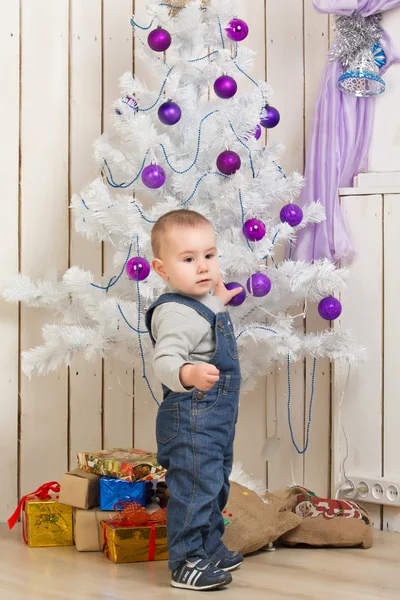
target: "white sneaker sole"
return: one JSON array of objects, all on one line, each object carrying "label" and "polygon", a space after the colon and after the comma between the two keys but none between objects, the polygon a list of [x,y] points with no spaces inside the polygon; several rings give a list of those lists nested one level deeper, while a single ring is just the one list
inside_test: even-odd
[{"label": "white sneaker sole", "polygon": [[241,561],[241,562],[230,567],[224,568],[216,567],[218,568],[222,571],[224,572],[228,572],[233,571],[239,568],[243,563],[243,561]]},{"label": "white sneaker sole", "polygon": [[228,585],[232,582],[224,582],[216,584],[212,584],[207,586],[194,586],[182,583],[171,581],[171,586],[175,588],[184,589],[189,589],[195,591],[201,591],[223,587]]}]

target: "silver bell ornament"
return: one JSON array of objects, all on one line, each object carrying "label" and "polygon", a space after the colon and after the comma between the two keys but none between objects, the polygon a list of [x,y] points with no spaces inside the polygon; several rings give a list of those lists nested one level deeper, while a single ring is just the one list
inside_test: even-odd
[{"label": "silver bell ornament", "polygon": [[338,81],[338,88],[341,92],[358,97],[368,97],[380,95],[385,91],[385,83],[379,74],[379,67],[384,65],[386,61],[383,51],[379,44],[374,45],[376,46],[361,51],[349,65],[348,70],[341,75]]}]

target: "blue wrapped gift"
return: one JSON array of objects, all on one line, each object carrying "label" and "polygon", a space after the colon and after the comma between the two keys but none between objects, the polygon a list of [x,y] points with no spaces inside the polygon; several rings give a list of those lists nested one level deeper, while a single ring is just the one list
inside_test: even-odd
[{"label": "blue wrapped gift", "polygon": [[111,478],[100,478],[100,509],[105,511],[120,510],[124,508],[123,504],[119,506],[116,504],[137,501],[142,507],[151,502],[152,483],[147,481],[139,482],[131,482],[123,480]]}]

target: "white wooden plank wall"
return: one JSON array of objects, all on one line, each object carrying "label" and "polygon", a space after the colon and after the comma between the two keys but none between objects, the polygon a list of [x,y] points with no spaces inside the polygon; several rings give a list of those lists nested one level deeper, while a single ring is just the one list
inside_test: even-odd
[{"label": "white wooden plank wall", "polygon": [[[399,172],[400,168],[400,134],[398,124],[398,111],[400,92],[400,64],[394,64],[383,77],[386,83],[386,91],[377,101],[372,142],[369,163],[369,170],[381,172]],[[400,7],[383,13],[383,25],[392,38],[397,48],[400,48]]]},{"label": "white wooden plank wall", "polygon": [[[383,476],[400,482],[399,440],[398,431],[400,416],[398,374],[398,346],[400,338],[400,323],[398,315],[399,305],[398,298],[400,287],[400,274],[396,249],[398,245],[398,240],[400,220],[400,189],[398,195],[385,195],[383,204],[384,222],[383,234],[384,238],[384,284],[383,295],[384,301],[383,344],[384,355],[383,384],[384,389],[383,400],[381,405],[383,413],[382,417],[383,425],[382,472]],[[391,507],[383,507],[383,529],[400,532],[400,509]]]},{"label": "white wooden plank wall", "polygon": [[[70,177],[69,196],[83,187],[97,173],[92,151],[93,140],[101,134],[102,128],[102,7],[98,0],[90,0],[83,2],[79,0],[71,0],[70,5],[70,105]],[[76,465],[76,453],[84,447],[90,450],[98,449],[103,444],[102,427],[102,363],[99,359],[94,364],[86,362],[83,357],[78,356],[73,359],[70,370],[69,393],[70,422],[69,429],[69,461],[71,469]],[[102,272],[102,251],[77,233],[71,221],[70,226],[70,265],[78,264],[95,274],[99,278]]]},{"label": "white wooden plank wall", "polygon": [[[113,132],[112,125],[115,114],[111,106],[114,101],[119,97],[119,78],[123,73],[132,69],[132,53],[133,45],[130,21],[133,11],[133,5],[132,0],[119,0],[117,10],[115,0],[103,0],[103,121],[105,133],[111,136]],[[104,402],[103,425],[104,436],[103,441],[104,447],[128,447],[133,445],[133,398],[134,380],[133,371],[117,361],[108,360],[104,360],[103,397]],[[105,246],[104,251],[104,259],[103,272],[109,274],[114,272],[112,261],[116,248]]]},{"label": "white wooden plank wall", "polygon": [[[359,250],[357,258],[351,266],[351,274],[348,287],[340,296],[344,307],[339,326],[345,329],[352,329],[360,343],[368,348],[368,361],[352,369],[343,400],[341,413],[349,445],[348,451],[349,455],[345,465],[347,473],[380,476],[382,468],[382,405],[382,316],[383,256],[382,233],[382,195],[352,196],[341,198],[344,215],[351,224],[354,243]],[[343,390],[346,384],[348,373],[347,367],[341,367],[340,372],[341,385],[337,388]],[[371,511],[376,523],[380,521],[380,507],[371,505]],[[374,377],[368,376],[373,371]],[[366,245],[364,239],[369,239]]]},{"label": "white wooden plank wall", "polygon": [[[399,335],[398,300],[400,281],[396,248],[400,223],[400,186],[397,193],[380,194],[377,186],[375,193],[372,183],[369,194],[364,193],[344,195],[341,200],[344,213],[350,224],[354,241],[359,252],[351,267],[348,287],[341,295],[344,310],[337,326],[352,329],[360,342],[366,346],[368,355],[366,363],[352,369],[348,381],[348,368],[336,366],[335,375],[332,481],[335,489],[343,482],[343,474],[365,477],[384,477],[400,483],[400,466],[398,458],[398,426],[400,414],[398,400],[398,368],[397,351]],[[368,505],[373,516],[375,527],[400,532],[400,509],[388,506]],[[374,180],[367,175],[364,180]],[[386,178],[389,184],[391,175]]]},{"label": "white wooden plank wall", "polygon": [[[18,2],[9,7],[8,0],[0,0],[0,15],[7,14],[7,19],[0,19],[0,37],[2,48],[0,55],[0,67],[7,85],[3,87],[0,105],[0,129],[3,139],[3,147],[7,149],[0,161],[0,177],[3,188],[1,204],[2,212],[2,226],[0,238],[0,271],[3,277],[13,276],[19,269],[19,236],[18,232],[19,218],[19,179],[20,93],[19,89],[20,71],[20,24]],[[18,495],[18,451],[19,417],[19,310],[16,305],[6,305],[1,305],[0,322],[0,388],[1,408],[0,431],[0,452],[2,459],[4,477],[0,502],[0,521],[12,512]]]},{"label": "white wooden plank wall", "polygon": [[[92,179],[95,172],[90,145],[102,131],[111,132],[111,104],[118,96],[118,77],[133,66],[133,46],[129,21],[132,11],[145,18],[143,0],[117,0],[15,0],[11,3],[0,0],[0,58],[7,85],[3,86],[1,105],[3,203],[9,208],[2,222],[0,278],[20,271],[36,278],[55,267],[60,276],[70,264],[80,264],[100,276],[102,272],[113,273],[111,258],[113,249],[90,246],[72,231],[68,207],[70,195]],[[30,383],[19,371],[18,350],[41,343],[41,327],[51,316],[44,311],[1,304],[0,328],[3,342],[0,352],[0,391],[3,409],[0,424],[0,447],[3,457],[0,521],[7,519],[20,493],[27,493],[46,480],[57,479],[66,468],[74,466],[77,449],[131,445],[153,449],[155,406],[145,389],[140,373],[135,374],[118,363],[106,361],[90,365],[77,357],[71,367],[46,378],[34,378]],[[281,140],[287,149],[281,163],[285,170],[303,170],[306,137],[326,51],[329,32],[327,17],[315,14],[308,1],[286,0],[284,8],[281,0],[243,0],[241,14],[252,28],[247,43],[258,52],[254,74],[255,79],[267,78],[276,91],[271,101],[282,113],[281,125],[269,135],[269,141]],[[329,368],[324,362],[319,365],[309,453],[303,458],[293,451],[288,433],[286,415],[287,385],[285,369],[266,379],[261,377],[256,392],[242,399],[235,458],[243,461],[245,470],[265,480],[266,464],[260,453],[266,433],[274,430],[276,399],[281,449],[268,466],[268,484],[271,489],[291,483],[291,460],[296,481],[303,482],[322,495],[328,493],[330,416]],[[300,445],[303,441],[305,416],[309,396],[311,364],[292,365],[294,431]],[[146,66],[137,61],[134,67],[137,73],[153,85]],[[304,326],[312,332],[319,324],[311,310]]]},{"label": "white wooden plank wall", "polygon": [[[38,0],[34,3],[24,0],[20,3],[21,59],[20,154],[21,158],[20,234],[21,272],[37,279],[55,267],[62,274],[68,266],[68,120],[68,73],[69,19],[68,0]],[[22,494],[35,489],[39,483],[53,479],[55,475],[67,467],[68,399],[67,368],[63,368],[46,378],[36,378],[29,382],[26,377],[21,378],[20,445],[20,486]],[[41,328],[50,318],[49,312],[22,306],[20,320],[21,350],[37,345],[41,337]],[[7,19],[8,8],[2,16]]]}]

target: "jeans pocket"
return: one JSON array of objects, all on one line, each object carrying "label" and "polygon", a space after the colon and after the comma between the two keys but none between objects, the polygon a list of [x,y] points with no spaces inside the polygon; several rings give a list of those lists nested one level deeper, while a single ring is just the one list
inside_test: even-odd
[{"label": "jeans pocket", "polygon": [[179,402],[172,403],[165,406],[161,405],[158,411],[156,422],[156,438],[158,443],[165,444],[175,438],[178,434],[180,421],[179,416]]},{"label": "jeans pocket", "polygon": [[230,357],[235,360],[238,359],[238,353],[237,344],[235,336],[236,335],[232,332],[225,332],[224,335],[226,346],[227,351]]},{"label": "jeans pocket", "polygon": [[218,404],[222,394],[222,388],[215,386],[208,391],[209,392],[204,392],[197,390],[194,391],[193,396],[197,414],[201,415],[209,412],[216,407],[217,403]]}]

